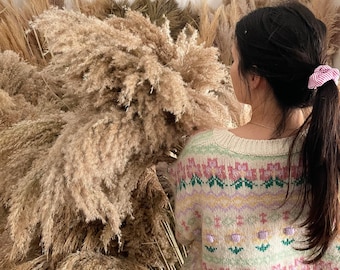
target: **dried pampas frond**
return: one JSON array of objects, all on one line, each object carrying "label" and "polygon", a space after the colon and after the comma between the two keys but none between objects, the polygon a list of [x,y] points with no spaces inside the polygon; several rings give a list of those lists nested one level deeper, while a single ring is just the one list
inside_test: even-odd
[{"label": "dried pampas frond", "polygon": [[125,13],[128,6],[129,5],[128,0],[121,1],[109,0],[94,0],[90,1],[84,0],[71,0],[71,5],[73,8],[73,10],[81,12],[89,16],[94,16],[102,20],[107,18],[113,14],[120,17],[124,16]]},{"label": "dried pampas frond", "polygon": [[198,16],[192,13],[189,8],[180,9],[176,0],[136,0],[131,6],[131,10],[138,10],[142,12],[145,16],[149,17],[152,22],[161,27],[167,19],[169,22],[170,31],[172,38],[176,39],[179,34],[183,29],[189,25],[196,27],[198,23]]},{"label": "dried pampas frond", "polygon": [[63,8],[65,4],[65,1],[63,0],[49,0],[49,2],[51,5],[59,7],[59,8]]},{"label": "dried pampas frond", "polygon": [[39,256],[34,259],[30,261],[21,263],[17,265],[9,266],[5,269],[16,270],[50,270],[51,268],[49,264],[48,263],[47,257],[43,255],[44,256]]},{"label": "dried pampas frond", "polygon": [[8,213],[7,209],[2,205],[4,204],[0,204],[0,244],[1,242],[0,249],[0,269],[11,269],[16,265],[13,263],[8,263],[9,259],[9,254],[10,254],[13,243],[10,237],[10,235],[9,231],[7,227],[7,219]]},{"label": "dried pampas frond", "polygon": [[327,29],[326,44],[326,49],[325,53],[326,59],[328,63],[332,64],[332,60],[334,55],[340,48],[340,5],[335,3],[335,1],[325,1],[309,0],[306,4],[312,11],[318,19],[325,23]]},{"label": "dried pampas frond", "polygon": [[[187,35],[183,30],[175,41],[171,38],[169,24],[158,27],[139,12],[128,11],[124,18],[114,17],[103,20],[72,11],[52,9],[42,14],[30,26],[46,38],[46,48],[53,57],[40,74],[50,74],[48,81],[61,80],[60,101],[51,111],[42,111],[40,118],[30,122],[21,121],[17,125],[4,129],[1,135],[4,145],[1,155],[3,172],[0,179],[6,179],[0,186],[0,193],[9,210],[8,215],[9,227],[13,240],[11,260],[19,265],[21,259],[30,262],[45,254],[49,266],[56,267],[70,255],[78,251],[108,256],[108,265],[113,265],[109,257],[119,258],[123,256],[144,266],[157,267],[175,267],[177,256],[164,231],[168,215],[168,199],[159,183],[153,166],[159,161],[168,159],[170,152],[183,142],[183,138],[196,130],[229,124],[233,121],[228,108],[220,101],[230,93],[225,89],[228,82],[225,66],[219,62],[217,49],[198,44],[197,32]],[[68,99],[74,101],[65,114],[58,106]],[[23,168],[17,175],[11,176],[14,165]],[[39,250],[39,245],[43,248],[38,255],[31,256],[31,251]],[[100,263],[94,258],[91,267]]]},{"label": "dried pampas frond", "polygon": [[95,0],[93,1],[77,1],[78,10],[85,14],[97,17],[101,19],[109,18],[111,16],[125,17],[127,11],[130,10],[139,12],[150,19],[153,23],[159,26],[163,25],[167,19],[169,21],[170,31],[172,38],[176,39],[179,33],[188,25],[197,26],[198,17],[187,8],[183,9],[179,8],[177,2],[174,0],[142,0],[130,1],[126,0],[122,1],[106,0]]},{"label": "dried pampas frond", "polygon": [[254,0],[249,1],[245,0],[237,1],[233,0],[232,1],[224,2],[224,5],[214,11],[210,11],[203,7],[200,16],[200,36],[201,40],[207,43],[207,46],[211,46],[213,45],[217,46],[220,52],[220,60],[226,65],[231,65],[231,51],[232,39],[235,26],[240,17],[244,15],[254,8]]},{"label": "dried pampas frond", "polygon": [[[162,222],[167,222],[169,214],[167,209],[169,201],[168,198],[159,182],[154,165],[145,171],[138,182],[136,189],[132,192],[131,199],[133,209],[139,209],[138,211],[134,211],[133,217],[128,216],[122,228],[123,242],[123,250],[121,251],[133,252],[133,257],[137,258],[137,261],[146,263],[161,268],[166,264],[175,265],[176,262],[173,251],[164,232]],[[157,264],[154,263],[160,260],[160,252],[161,251],[163,260]]]},{"label": "dried pampas frond", "polygon": [[[59,103],[63,93],[57,80],[52,80],[50,76],[46,73],[40,72],[37,67],[24,62],[22,58],[20,58],[18,54],[11,51],[6,51],[0,54],[0,89],[2,89],[9,94],[12,98],[17,98],[22,97],[27,102],[36,107],[38,107],[42,110],[47,111],[53,103]],[[64,105],[59,104],[59,107]]]},{"label": "dried pampas frond", "polygon": [[220,14],[223,9],[223,6],[221,6],[214,12],[211,11],[208,7],[206,3],[203,3],[201,9],[199,13],[200,23],[199,21],[199,25],[200,41],[198,42],[204,43],[205,46],[208,47],[215,45],[214,42],[216,38],[217,27],[219,26],[219,20]]},{"label": "dried pampas frond", "polygon": [[42,43],[38,33],[34,31],[30,31],[28,23],[35,16],[39,15],[45,10],[49,8],[49,4],[48,0],[35,0],[25,1],[21,7],[15,7],[11,0],[7,1],[0,1],[0,51],[11,50],[15,51],[22,57],[33,64],[44,65],[48,62],[48,57],[43,52]]},{"label": "dried pampas frond", "polygon": [[[11,118],[12,115],[16,113],[15,112],[13,109],[15,108],[15,104],[12,98],[6,92],[1,89],[0,90],[0,117],[1,115],[0,122],[0,131],[3,127],[8,126],[10,126],[12,122],[14,122]],[[13,118],[17,118],[16,114]]]},{"label": "dried pampas frond", "polygon": [[91,252],[78,252],[73,254],[72,254],[65,258],[60,264],[57,268],[57,270],[94,270],[92,269],[101,270],[123,269],[134,270],[147,270],[148,268],[135,262],[130,259],[127,259],[123,257],[119,258],[104,255],[99,253]]}]

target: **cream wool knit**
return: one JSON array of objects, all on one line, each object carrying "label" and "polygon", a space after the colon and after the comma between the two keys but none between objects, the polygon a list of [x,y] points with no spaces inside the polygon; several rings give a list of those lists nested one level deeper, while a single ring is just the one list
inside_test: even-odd
[{"label": "cream wool knit", "polygon": [[302,141],[298,141],[293,152],[291,168],[289,173],[287,162],[289,149],[293,139],[288,138],[269,140],[251,140],[238,137],[224,129],[217,129],[198,133],[191,138],[176,162],[170,169],[170,173],[176,183],[176,202],[175,209],[177,238],[180,242],[189,246],[189,255],[183,269],[212,269],[216,270],[253,269],[340,269],[340,238],[335,239],[321,261],[315,265],[304,265],[301,260],[309,254],[294,248],[303,247],[303,229],[299,227],[309,207],[305,206],[299,219],[295,220],[301,208],[298,191],[303,187],[304,183],[301,177],[301,166],[299,155]]}]

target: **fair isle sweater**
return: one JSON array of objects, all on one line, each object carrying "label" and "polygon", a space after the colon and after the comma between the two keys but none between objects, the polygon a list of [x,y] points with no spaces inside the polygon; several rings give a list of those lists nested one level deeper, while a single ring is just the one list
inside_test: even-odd
[{"label": "fair isle sweater", "polygon": [[304,185],[301,175],[301,167],[299,151],[302,143],[298,141],[293,152],[290,172],[287,163],[289,149],[293,138],[288,138],[269,140],[251,140],[238,137],[227,130],[220,129],[207,131],[196,134],[189,141],[176,162],[170,169],[170,173],[176,184],[175,208],[176,228],[176,234],[179,242],[189,246],[188,257],[182,269],[203,270],[217,270],[306,269],[340,269],[340,238],[335,239],[321,261],[314,265],[307,265],[302,262],[308,253],[295,249],[303,246],[303,229],[299,225],[304,219],[308,207],[304,206],[302,215],[296,220],[297,215],[302,207],[299,198],[299,191]]}]

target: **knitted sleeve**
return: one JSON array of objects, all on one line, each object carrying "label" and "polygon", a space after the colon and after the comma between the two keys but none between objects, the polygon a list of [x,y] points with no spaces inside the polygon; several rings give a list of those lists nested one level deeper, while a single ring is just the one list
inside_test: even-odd
[{"label": "knitted sleeve", "polygon": [[188,142],[175,163],[170,169],[170,174],[175,184],[176,191],[175,200],[176,203],[175,208],[176,236],[179,242],[185,245],[189,244],[199,236],[200,232],[200,210],[199,191],[195,188],[199,185],[201,170],[200,168],[195,167],[195,161],[196,153],[200,146],[210,143],[212,131],[205,131],[207,132],[196,133]]}]

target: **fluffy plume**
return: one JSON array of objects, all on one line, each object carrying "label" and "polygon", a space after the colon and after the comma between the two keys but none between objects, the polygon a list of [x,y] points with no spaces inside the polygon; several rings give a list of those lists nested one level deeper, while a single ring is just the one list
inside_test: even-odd
[{"label": "fluffy plume", "polygon": [[326,46],[326,50],[325,54],[329,63],[332,64],[332,59],[335,54],[340,48],[340,5],[335,3],[335,1],[328,1],[322,2],[315,0],[309,0],[306,4],[320,20],[324,22],[327,28]]},{"label": "fluffy plume", "polygon": [[[168,199],[159,183],[153,167],[158,161],[170,158],[168,153],[182,143],[184,137],[197,129],[209,128],[215,125],[228,125],[232,123],[227,107],[220,101],[230,93],[226,89],[226,69],[218,60],[217,48],[205,48],[197,43],[197,34],[187,35],[182,31],[175,42],[171,37],[168,23],[158,27],[138,12],[127,12],[124,18],[115,17],[105,20],[87,16],[76,12],[53,9],[42,14],[31,26],[45,36],[47,52],[54,56],[42,71],[36,71],[32,76],[51,74],[62,82],[60,101],[55,107],[55,111],[42,111],[37,119],[22,121],[3,130],[0,135],[2,147],[1,153],[3,182],[0,191],[8,211],[9,231],[13,240],[10,260],[17,262],[24,258],[29,261],[22,266],[32,268],[62,265],[69,267],[78,260],[83,261],[82,256],[67,256],[77,251],[95,253],[89,268],[96,264],[96,257],[106,254],[109,261],[111,257],[118,258],[122,254],[141,265],[159,267],[177,262],[160,221],[166,221],[168,216],[166,209]],[[31,251],[39,250],[39,240],[43,249],[38,256],[30,258]],[[23,169],[12,175],[14,167]],[[64,103],[68,106],[62,111],[59,105]],[[77,100],[72,107],[69,100]],[[108,266],[115,264],[113,259]]]},{"label": "fluffy plume", "polygon": [[113,15],[120,17],[124,17],[127,11],[131,10],[139,12],[150,19],[155,24],[159,26],[163,25],[167,19],[169,23],[170,31],[172,38],[176,39],[179,33],[188,25],[196,26],[198,18],[195,13],[191,12],[190,8],[180,8],[175,0],[159,0],[155,1],[151,0],[142,0],[130,1],[126,0],[122,1],[104,0],[95,0],[93,1],[77,1],[75,4],[78,10],[85,14],[98,17],[98,18],[103,19],[107,18]]}]

